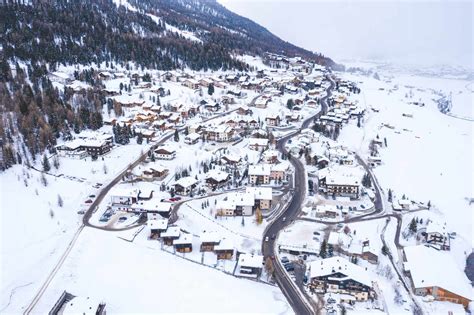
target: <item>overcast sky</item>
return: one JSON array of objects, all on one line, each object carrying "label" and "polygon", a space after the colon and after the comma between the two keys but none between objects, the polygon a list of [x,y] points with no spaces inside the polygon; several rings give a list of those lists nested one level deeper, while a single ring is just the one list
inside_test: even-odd
[{"label": "overcast sky", "polygon": [[462,65],[472,67],[473,63],[473,1],[394,1],[382,0],[366,1],[290,0],[217,0],[232,11],[255,21],[283,39],[310,50],[320,52],[336,60],[349,59],[378,59],[410,64],[421,64],[425,65],[440,64]]}]

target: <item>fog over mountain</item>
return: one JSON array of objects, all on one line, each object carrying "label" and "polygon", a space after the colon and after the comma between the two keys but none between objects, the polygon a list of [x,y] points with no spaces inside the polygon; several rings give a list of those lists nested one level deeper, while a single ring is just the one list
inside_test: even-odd
[{"label": "fog over mountain", "polygon": [[474,7],[472,1],[327,1],[314,0],[280,1],[218,0],[225,6],[235,12],[250,18],[264,26],[283,39],[308,49],[318,51],[338,61],[349,59],[376,59],[406,64],[427,65],[441,64],[458,65],[473,68],[473,15]]}]

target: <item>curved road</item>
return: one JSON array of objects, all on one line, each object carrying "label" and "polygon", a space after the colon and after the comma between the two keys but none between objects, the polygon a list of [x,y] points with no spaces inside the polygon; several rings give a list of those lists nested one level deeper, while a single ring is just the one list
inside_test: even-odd
[{"label": "curved road", "polygon": [[[165,135],[132,163],[124,170],[120,173],[108,184],[104,186],[86,212],[83,217],[83,222],[76,232],[58,261],[36,294],[26,308],[23,314],[30,314],[41,298],[54,277],[59,270],[71,251],[85,226],[103,230],[108,230],[117,231],[130,229],[139,226],[140,224],[118,229],[111,229],[106,227],[102,227],[94,225],[89,222],[95,209],[103,200],[112,187],[119,183],[123,176],[130,170],[131,170],[141,163],[147,156],[148,152],[155,149],[159,145],[170,139],[173,135],[173,132],[168,133],[170,134]],[[211,120],[229,114],[237,109],[218,114],[212,117],[202,120],[203,123]],[[186,127],[182,127],[177,130],[182,131]]]},{"label": "curved road", "polygon": [[[275,241],[272,237],[277,235],[282,230],[288,226],[299,214],[301,210],[301,206],[306,196],[306,179],[304,166],[299,159],[291,157],[290,161],[295,170],[294,176],[295,180],[295,187],[293,198],[285,211],[282,211],[276,219],[269,223],[264,234],[264,240],[262,246],[262,252],[265,257],[270,257],[275,256]],[[303,296],[303,292],[300,291],[286,273],[279,261],[275,260],[274,265],[274,277],[276,282],[291,305],[296,314],[313,314],[315,312]],[[286,142],[291,138],[299,134],[301,131],[309,126],[310,122],[319,117],[327,112],[327,99],[331,96],[331,92],[334,88],[335,84],[328,76],[331,84],[327,91],[326,96],[321,99],[321,111],[315,115],[306,119],[303,123],[301,128],[295,133],[283,137],[278,140],[276,147],[281,153],[288,156],[288,152],[285,147]],[[285,221],[282,217],[286,217]]]}]

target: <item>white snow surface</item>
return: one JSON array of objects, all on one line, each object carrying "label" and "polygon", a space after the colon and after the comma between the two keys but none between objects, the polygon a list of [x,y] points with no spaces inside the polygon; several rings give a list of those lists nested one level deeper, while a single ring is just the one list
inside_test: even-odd
[{"label": "white snow surface", "polygon": [[86,228],[61,270],[51,284],[35,310],[35,313],[46,313],[64,289],[80,296],[93,296],[107,302],[107,312],[114,313],[262,313],[284,314],[292,312],[284,297],[278,288],[248,280],[235,278],[216,270],[186,261],[181,258],[157,249],[150,248],[144,243],[131,243],[118,238],[120,233],[105,232]]}]

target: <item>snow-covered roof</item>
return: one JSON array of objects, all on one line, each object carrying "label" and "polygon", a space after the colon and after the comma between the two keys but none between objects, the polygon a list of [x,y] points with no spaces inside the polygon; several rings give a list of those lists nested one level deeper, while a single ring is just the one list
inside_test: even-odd
[{"label": "snow-covered roof", "polygon": [[191,141],[194,141],[199,139],[202,136],[198,133],[191,133],[189,134],[184,138],[189,140]]},{"label": "snow-covered roof", "polygon": [[151,229],[155,229],[164,230],[167,228],[168,224],[168,219],[162,219],[158,220],[148,220],[147,223],[147,227]]},{"label": "snow-covered roof", "polygon": [[177,226],[170,226],[172,227],[168,227],[166,231],[162,232],[160,236],[163,237],[179,237],[181,233],[180,228]]},{"label": "snow-covered roof", "polygon": [[[339,213],[339,209],[337,209],[336,205],[330,204],[321,204],[316,206],[316,211],[319,212],[335,212]],[[335,232],[331,232],[331,234],[333,233]]]},{"label": "snow-covered roof", "polygon": [[233,250],[235,246],[234,247],[234,243],[231,239],[223,238],[220,243],[214,247],[214,250],[218,251],[219,250]]},{"label": "snow-covered roof", "polygon": [[332,231],[329,236],[328,241],[327,243],[333,245],[342,245],[347,247],[351,242],[351,237],[348,235],[344,233],[336,232]]},{"label": "snow-covered roof", "polygon": [[160,152],[161,150],[171,153],[177,152],[176,151],[173,146],[169,145],[163,145],[156,148],[155,152]]},{"label": "snow-covered roof", "polygon": [[237,155],[231,154],[227,154],[222,157],[225,158],[228,160],[236,163],[240,161],[241,159],[241,157]]},{"label": "snow-covered roof", "polygon": [[112,196],[127,197],[132,197],[137,198],[139,194],[139,189],[137,188],[129,188],[118,186],[116,186],[112,188],[109,194]]},{"label": "snow-covered roof", "polygon": [[185,188],[188,187],[189,187],[198,183],[198,179],[197,181],[194,177],[189,176],[187,177],[183,177],[179,179],[179,180],[175,182],[175,185],[179,185]]},{"label": "snow-covered roof", "polygon": [[270,176],[271,170],[271,164],[259,164],[255,165],[249,165],[248,173],[249,175],[266,176]]},{"label": "snow-covered roof", "polygon": [[329,185],[344,185],[355,186],[359,186],[360,183],[359,178],[353,175],[349,174],[344,174],[337,172],[329,172],[329,173],[326,177],[326,184]]},{"label": "snow-covered roof", "polygon": [[192,244],[193,242],[193,236],[192,234],[188,234],[182,233],[179,237],[179,238],[173,241],[173,245],[179,245]]},{"label": "snow-covered roof", "polygon": [[280,162],[282,163],[274,164],[271,168],[271,170],[276,172],[281,171],[279,172],[284,172],[288,170],[289,166],[289,162],[285,161]]},{"label": "snow-covered roof", "polygon": [[133,210],[134,209],[142,209],[146,211],[168,212],[171,210],[171,203],[167,202],[162,202],[157,199],[151,199],[149,200],[141,201],[137,203],[132,205]]},{"label": "snow-covered roof", "polygon": [[[346,259],[342,257],[335,256],[328,258],[315,261],[310,263],[310,278],[329,276],[339,272],[343,274],[347,277],[360,283],[370,287],[372,286],[372,282],[370,274],[365,270],[361,267],[357,265],[352,263]],[[346,278],[337,278],[341,281]]]},{"label": "snow-covered roof", "polygon": [[407,260],[405,264],[409,269],[413,282],[415,288],[439,287],[470,300],[472,300],[473,294],[473,290],[469,283],[469,281],[465,274],[458,266],[449,252],[441,251],[422,245],[415,246],[406,246],[404,250]]},{"label": "snow-covered roof", "polygon": [[56,147],[66,147],[71,150],[75,150],[77,149],[83,145],[83,141],[80,139],[74,139],[74,140],[66,142],[62,144],[57,145]]},{"label": "snow-covered roof", "polygon": [[207,243],[211,242],[218,243],[221,241],[222,236],[218,233],[214,231],[210,231],[206,232],[203,232],[200,237],[200,241],[203,243]]},{"label": "snow-covered roof", "polygon": [[228,179],[230,175],[226,172],[218,170],[213,169],[208,172],[206,176],[206,179],[213,179],[218,182],[222,182],[227,180]]},{"label": "snow-covered roof", "polygon": [[256,255],[248,254],[242,253],[244,254],[240,254],[239,258],[239,262],[238,262],[241,267],[260,268],[262,268],[263,264],[263,259],[264,257],[260,255]]},{"label": "snow-covered roof", "polygon": [[249,146],[267,146],[268,144],[268,139],[258,138],[249,138]]},{"label": "snow-covered roof", "polygon": [[267,150],[263,152],[263,156],[266,158],[275,157],[273,156],[278,156],[279,152],[276,150]]},{"label": "snow-covered roof", "polygon": [[216,133],[228,133],[232,131],[233,129],[233,128],[227,125],[224,124],[213,127],[207,128],[208,131],[212,131]]},{"label": "snow-covered roof", "polygon": [[447,231],[447,227],[446,222],[442,223],[438,221],[432,221],[430,220],[426,228],[426,233],[438,233],[445,234]]},{"label": "snow-covered roof", "polygon": [[188,234],[182,233],[179,238],[173,241],[173,245],[177,245],[192,244],[192,240],[193,238],[192,234]]},{"label": "snow-covered roof", "polygon": [[82,314],[86,315],[90,314],[92,315],[96,314],[98,308],[100,303],[97,300],[91,299],[88,297],[74,297],[71,301],[67,302],[62,313],[65,314]]},{"label": "snow-covered roof", "polygon": [[253,195],[255,199],[260,200],[272,200],[272,188],[270,187],[246,187],[246,192]]},{"label": "snow-covered roof", "polygon": [[153,170],[159,172],[163,172],[168,170],[168,168],[160,164],[158,164],[151,167],[150,166],[150,170]]}]

